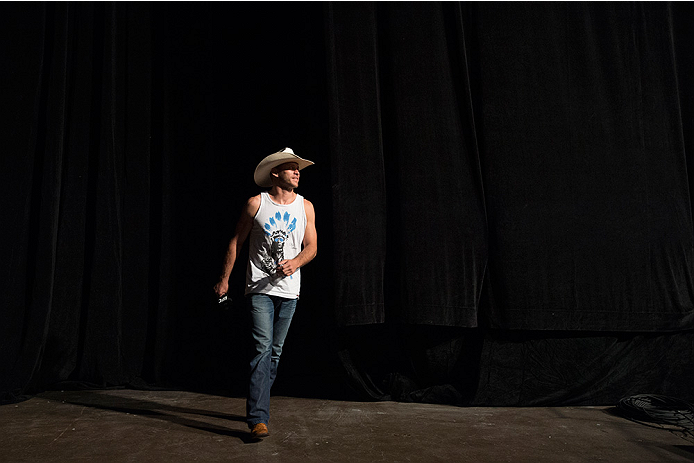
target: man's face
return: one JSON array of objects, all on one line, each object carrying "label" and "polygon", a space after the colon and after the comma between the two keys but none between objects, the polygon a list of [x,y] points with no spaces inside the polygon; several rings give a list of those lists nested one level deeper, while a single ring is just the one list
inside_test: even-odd
[{"label": "man's face", "polygon": [[275,167],[272,171],[276,173],[281,186],[289,186],[292,188],[297,188],[299,183],[300,174],[299,167],[298,163],[294,162],[288,162]]}]

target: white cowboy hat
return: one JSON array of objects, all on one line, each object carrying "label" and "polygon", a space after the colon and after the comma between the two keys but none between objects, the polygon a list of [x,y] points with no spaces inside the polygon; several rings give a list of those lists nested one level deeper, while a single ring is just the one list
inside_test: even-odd
[{"label": "white cowboy hat", "polygon": [[306,167],[314,164],[313,162],[302,158],[296,155],[291,148],[287,147],[280,151],[267,156],[259,163],[254,172],[254,180],[257,185],[261,187],[271,187],[272,185],[270,174],[272,168],[288,162],[297,162],[300,170]]}]

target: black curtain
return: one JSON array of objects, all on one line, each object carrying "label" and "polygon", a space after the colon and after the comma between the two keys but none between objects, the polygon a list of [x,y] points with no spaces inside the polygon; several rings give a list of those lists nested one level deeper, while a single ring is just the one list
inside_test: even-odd
[{"label": "black curtain", "polygon": [[318,258],[306,267],[302,297],[285,353],[277,390],[297,394],[324,394],[329,384],[346,397],[488,405],[597,404],[637,392],[667,393],[691,399],[693,335],[690,158],[692,143],[692,7],[681,3],[201,3],[6,3],[0,6],[4,149],[2,158],[3,266],[0,385],[5,398],[53,387],[157,386],[243,390],[246,337],[242,305],[243,265],[232,274],[233,309],[216,308],[211,293],[227,243],[244,200],[257,192],[250,174],[261,157],[286,146],[317,163],[302,178],[301,190],[316,206],[320,247]]},{"label": "black curtain", "polygon": [[2,6],[2,84],[5,101],[2,111],[4,135],[2,209],[5,235],[2,248],[3,278],[2,368],[0,374],[3,391],[21,390],[31,385],[39,387],[66,377],[97,378],[104,384],[119,384],[140,376],[147,343],[147,323],[157,287],[151,285],[153,248],[152,233],[152,174],[151,135],[152,104],[150,23],[149,8],[142,6],[120,7],[93,4],[11,3]]},{"label": "black curtain", "polygon": [[[624,395],[647,391],[691,396],[692,331],[692,226],[690,177],[692,41],[688,23],[692,7],[677,3],[423,3],[331,4],[329,8],[332,112],[331,143],[336,227],[361,209],[368,218],[352,233],[335,231],[335,278],[338,319],[348,326],[340,355],[353,384],[362,396],[421,401],[507,405],[613,403]],[[353,160],[342,155],[346,152],[362,152],[368,176],[357,177]],[[384,327],[358,327],[385,321]]]},{"label": "black curtain", "polygon": [[[545,5],[532,3],[462,5],[457,3],[333,4],[329,7],[334,106],[331,138],[335,187],[335,224],[340,227],[356,214],[368,217],[362,224],[343,228],[335,243],[338,268],[338,313],[347,323],[360,324],[391,318],[408,323],[475,327],[480,316],[493,327],[509,329],[649,331],[686,329],[692,327],[692,226],[683,111],[692,105],[679,89],[688,87],[689,75],[677,65],[691,54],[688,31],[676,28],[679,17],[668,4],[613,3],[587,4],[570,2]],[[479,313],[480,291],[485,274],[495,302],[487,313]],[[363,153],[369,173],[355,180],[353,170],[363,167],[344,153]],[[374,293],[374,284],[387,290]],[[365,248],[374,252],[349,252]]]}]

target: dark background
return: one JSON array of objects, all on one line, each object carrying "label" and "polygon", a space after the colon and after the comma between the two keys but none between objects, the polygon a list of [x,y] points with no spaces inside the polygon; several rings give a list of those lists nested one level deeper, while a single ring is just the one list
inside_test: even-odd
[{"label": "dark background", "polygon": [[317,164],[304,171],[300,191],[316,206],[320,253],[304,271],[302,298],[289,335],[275,392],[302,396],[487,405],[609,404],[636,393],[665,394],[692,401],[694,341],[694,231],[691,202],[693,10],[688,3],[390,3],[3,3],[0,7],[2,209],[0,361],[0,392],[5,402],[50,388],[91,387],[176,388],[244,394],[247,338],[242,294],[245,265],[238,265],[231,278],[232,308],[218,308],[211,291],[244,200],[257,193],[251,174],[261,158],[286,146]]}]

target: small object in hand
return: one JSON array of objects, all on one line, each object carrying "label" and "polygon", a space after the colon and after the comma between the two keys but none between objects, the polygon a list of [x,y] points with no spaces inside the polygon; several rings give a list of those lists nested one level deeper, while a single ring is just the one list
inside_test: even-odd
[{"label": "small object in hand", "polygon": [[232,300],[230,299],[226,293],[225,294],[218,298],[218,304],[225,309],[228,309],[230,304]]}]

